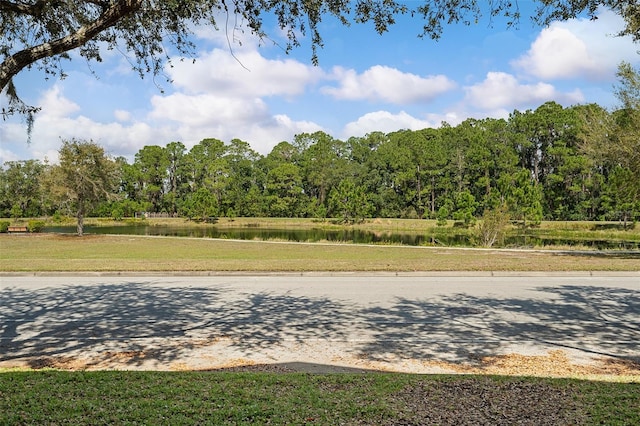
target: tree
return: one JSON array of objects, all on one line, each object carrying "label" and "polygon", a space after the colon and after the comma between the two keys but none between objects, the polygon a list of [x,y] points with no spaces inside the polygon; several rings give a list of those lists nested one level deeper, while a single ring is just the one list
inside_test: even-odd
[{"label": "tree", "polygon": [[616,90],[616,95],[621,104],[621,109],[615,114],[616,130],[616,142],[612,147],[611,154],[619,166],[613,176],[613,184],[618,190],[618,195],[623,213],[625,224],[629,213],[632,217],[640,211],[640,70],[635,69],[628,63],[622,63],[619,67],[617,74],[620,82]]},{"label": "tree", "polygon": [[297,165],[288,163],[282,163],[269,171],[266,179],[266,202],[268,203],[269,215],[277,217],[296,217],[300,215],[301,206],[304,196],[302,184],[302,179],[300,173],[300,169]]},{"label": "tree", "polygon": [[194,192],[188,194],[181,207],[181,214],[190,218],[196,218],[206,222],[209,218],[217,216],[218,212],[218,203],[216,197],[204,187],[200,187]]},{"label": "tree", "polygon": [[167,188],[163,203],[170,214],[176,214],[178,209],[177,204],[179,199],[183,198],[186,188],[188,184],[186,174],[186,146],[181,142],[170,142],[165,148],[165,154],[168,161],[167,176]]},{"label": "tree", "polygon": [[522,168],[519,172],[512,174],[504,174],[500,179],[499,184],[500,190],[508,207],[511,217],[517,220],[521,220],[523,229],[527,227],[527,221],[531,224],[539,224],[542,219],[543,214],[542,201],[542,193],[540,187],[532,178],[530,171]]},{"label": "tree", "polygon": [[624,229],[628,229],[628,221],[632,219],[635,223],[636,217],[640,212],[640,181],[635,173],[629,169],[618,166],[612,170],[608,180],[612,201],[612,214],[614,218],[622,220]]},{"label": "tree", "polygon": [[25,161],[13,161],[5,162],[4,168],[0,168],[0,217],[34,217],[42,214],[43,203],[42,201],[43,191],[41,190],[40,177],[46,167],[37,160],[27,160]]},{"label": "tree", "polygon": [[493,209],[486,209],[483,214],[478,231],[478,235],[480,240],[480,244],[484,247],[491,248],[494,244],[503,245],[509,220],[508,207],[504,203]]},{"label": "tree", "polygon": [[611,147],[611,155],[623,166],[640,174],[640,69],[634,69],[628,62],[624,62],[619,65],[617,75],[619,83],[615,90],[615,94],[620,103],[620,108],[614,115],[617,133],[616,135],[617,141]]},{"label": "tree", "polygon": [[192,192],[196,192],[200,188],[205,188],[216,197],[218,206],[222,205],[223,198],[229,179],[229,168],[225,154],[226,148],[223,142],[217,139],[211,138],[201,140],[198,144],[193,146],[187,155],[186,162],[186,166],[189,171],[191,181],[190,182]]},{"label": "tree", "polygon": [[170,160],[166,150],[159,146],[153,145],[144,147],[136,153],[134,165],[136,169],[142,194],[145,200],[152,204],[152,208],[155,213],[161,211],[162,200],[165,190],[165,181],[167,177]]},{"label": "tree", "polygon": [[398,192],[405,198],[408,209],[405,215],[423,218],[426,205],[430,214],[435,214],[435,204],[436,192],[440,184],[440,180],[444,173],[447,157],[447,152],[439,131],[435,129],[426,129],[417,131],[403,130],[389,134],[391,149],[384,150],[392,155],[387,158],[395,173]]},{"label": "tree", "polygon": [[640,131],[640,72],[632,67],[629,63],[623,63],[619,66],[617,75],[619,80],[615,93],[620,103],[619,109],[610,113],[596,105],[589,105],[580,109],[578,113],[581,123],[581,127],[579,135],[581,151],[597,164],[606,172],[609,195],[614,202],[614,208],[619,211],[625,220],[637,207],[637,200],[640,200]]},{"label": "tree", "polygon": [[[300,37],[310,36],[313,63],[317,63],[317,49],[324,44],[318,25],[326,15],[333,16],[343,24],[372,22],[377,33],[385,33],[399,14],[410,14],[423,20],[421,35],[435,39],[441,36],[444,24],[461,22],[467,25],[478,21],[485,14],[491,17],[504,16],[508,18],[508,26],[518,23],[520,16],[518,3],[511,0],[494,0],[487,5],[476,0],[425,0],[415,4],[392,0],[318,1],[296,0],[282,1],[260,0],[66,0],[55,1],[35,0],[0,0],[0,89],[10,100],[9,108],[2,111],[3,115],[20,113],[32,118],[37,108],[22,104],[11,79],[23,70],[35,65],[49,74],[64,77],[61,59],[70,59],[69,52],[78,48],[80,56],[88,60],[100,61],[105,50],[125,50],[129,61],[140,74],[162,72],[164,62],[169,59],[167,45],[173,45],[180,55],[189,55],[195,49],[191,37],[196,26],[204,24],[218,30],[218,20],[227,20],[231,14],[235,16],[235,22],[243,22],[246,30],[263,39],[269,36],[262,27],[265,15],[274,16],[280,29],[287,38],[286,50],[300,45]],[[640,39],[639,5],[635,2],[624,2],[617,0],[585,0],[581,1],[551,0],[538,0],[539,7],[532,18],[543,26],[554,20],[565,20],[583,14],[594,17],[600,5],[610,9],[625,19],[626,25],[619,34],[631,34],[636,41]]]},{"label": "tree", "polygon": [[58,183],[68,199],[75,205],[77,224],[77,232],[79,236],[83,235],[85,214],[94,205],[113,196],[117,180],[117,164],[107,156],[103,148],[91,141],[82,141],[73,139],[68,141],[64,141],[59,151],[60,164],[54,168],[59,179]]},{"label": "tree", "polygon": [[619,82],[614,92],[620,104],[617,110],[610,112],[595,104],[582,106],[578,111],[581,126],[579,134],[581,150],[597,162],[601,163],[606,161],[640,171],[640,70],[635,69],[628,63],[624,62],[619,65],[617,75]]},{"label": "tree", "polygon": [[454,197],[455,209],[452,215],[454,220],[462,222],[465,227],[469,227],[475,224],[475,211],[478,205],[478,203],[473,195],[467,190],[461,192],[457,192]]},{"label": "tree", "polygon": [[304,186],[305,192],[310,198],[315,199],[318,206],[326,206],[327,197],[332,188],[336,186],[340,180],[344,177],[346,166],[346,143],[336,139],[321,131],[311,134],[306,134],[296,135],[294,142],[296,146],[303,147],[301,160],[300,160],[304,182]]},{"label": "tree", "polygon": [[227,189],[227,195],[225,198],[225,212],[227,216],[239,215],[240,216],[252,216],[259,212],[260,202],[257,198],[264,184],[264,175],[257,165],[261,155],[252,149],[247,142],[237,139],[233,139],[227,147],[225,157],[229,170],[229,181]]},{"label": "tree", "polygon": [[371,214],[375,216],[379,216],[379,212],[382,207],[380,190],[383,185],[384,177],[379,174],[376,165],[376,160],[379,159],[376,154],[379,147],[388,141],[387,135],[381,132],[373,132],[361,137],[351,137],[346,142],[348,154],[348,169],[347,174],[351,176],[353,180],[363,187],[368,196],[371,208]]},{"label": "tree", "polygon": [[344,223],[350,223],[361,222],[370,215],[371,206],[363,187],[357,185],[350,179],[345,179],[340,182],[340,184],[332,189],[329,195],[329,200],[330,210],[334,217],[338,215]]},{"label": "tree", "polygon": [[487,119],[481,120],[469,119],[457,126],[459,137],[466,138],[465,148],[468,166],[465,171],[468,177],[469,183],[468,189],[480,204],[480,211],[489,208],[493,208],[500,204],[497,188],[497,180],[502,174],[513,172],[517,167],[517,157],[508,128],[507,121],[499,119]]}]

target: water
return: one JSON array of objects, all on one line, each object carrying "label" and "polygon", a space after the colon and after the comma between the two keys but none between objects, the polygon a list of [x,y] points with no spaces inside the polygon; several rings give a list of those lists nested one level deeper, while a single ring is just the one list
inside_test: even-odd
[{"label": "water", "polygon": [[[248,240],[275,240],[297,242],[343,242],[361,244],[386,244],[416,246],[442,246],[467,247],[475,245],[468,235],[460,234],[426,234],[391,232],[377,232],[357,230],[295,229],[235,228],[225,229],[219,229],[215,227],[187,227],[131,225],[121,226],[102,226],[98,227],[86,226],[84,230],[87,234],[143,235]],[[615,249],[636,250],[640,249],[640,242],[634,241],[578,240],[526,236],[522,235],[508,237],[505,242],[505,247],[576,246],[581,246],[599,250],[608,249]],[[76,233],[76,226],[65,226],[61,227],[46,227],[43,232],[68,233]]]},{"label": "water", "polygon": [[[237,228],[221,229],[211,227],[143,226],[127,226],[85,227],[83,231],[87,234],[145,235],[227,239],[250,240],[276,240],[298,242],[347,242],[361,244],[383,244],[416,245],[437,244],[439,242],[420,234],[386,233],[379,233],[357,230],[292,229]],[[76,226],[66,227],[46,227],[43,232],[70,233],[76,233]],[[461,246],[467,242],[465,237],[454,238],[449,241]]]}]

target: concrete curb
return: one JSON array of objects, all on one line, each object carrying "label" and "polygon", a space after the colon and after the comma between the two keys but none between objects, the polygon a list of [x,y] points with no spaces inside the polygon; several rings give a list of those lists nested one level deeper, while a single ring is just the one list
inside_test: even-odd
[{"label": "concrete curb", "polygon": [[233,277],[244,276],[305,276],[316,277],[327,276],[346,277],[350,276],[357,277],[378,276],[387,277],[520,277],[640,277],[640,271],[406,271],[388,272],[380,271],[368,272],[364,271],[342,272],[320,271],[294,272],[228,271],[111,271],[91,272],[43,271],[41,272],[0,272],[0,277],[119,277],[149,277],[194,276],[198,277],[209,276],[229,276]]}]

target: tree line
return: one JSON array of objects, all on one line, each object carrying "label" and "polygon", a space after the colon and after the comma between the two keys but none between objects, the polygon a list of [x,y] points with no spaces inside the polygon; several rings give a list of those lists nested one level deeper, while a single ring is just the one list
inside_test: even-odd
[{"label": "tree line", "polygon": [[235,138],[228,145],[217,139],[204,139],[189,149],[180,141],[161,146],[146,146],[137,152],[131,164],[124,157],[108,158],[101,147],[92,142],[74,140],[63,142],[58,166],[34,160],[6,162],[0,173],[0,217],[34,217],[58,214],[82,217],[86,215],[120,218],[133,216],[137,211],[164,212],[173,215],[205,220],[214,216],[317,217],[355,221],[371,217],[454,219],[469,226],[485,213],[498,210],[525,225],[545,220],[637,220],[640,214],[640,110],[637,99],[611,113],[595,104],[567,107],[551,102],[525,112],[515,111],[506,119],[469,119],[456,126],[399,131],[388,133],[376,132],[342,141],[322,132],[300,134],[275,146],[266,156],[255,152],[247,142]]}]

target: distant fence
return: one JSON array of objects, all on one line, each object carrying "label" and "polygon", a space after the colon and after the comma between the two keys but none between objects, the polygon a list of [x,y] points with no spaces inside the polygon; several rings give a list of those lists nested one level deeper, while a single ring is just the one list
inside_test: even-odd
[{"label": "distant fence", "polygon": [[168,218],[177,217],[177,215],[175,214],[171,214],[164,212],[160,213],[148,212],[136,212],[135,215],[136,218],[144,218],[148,219],[163,218]]}]

